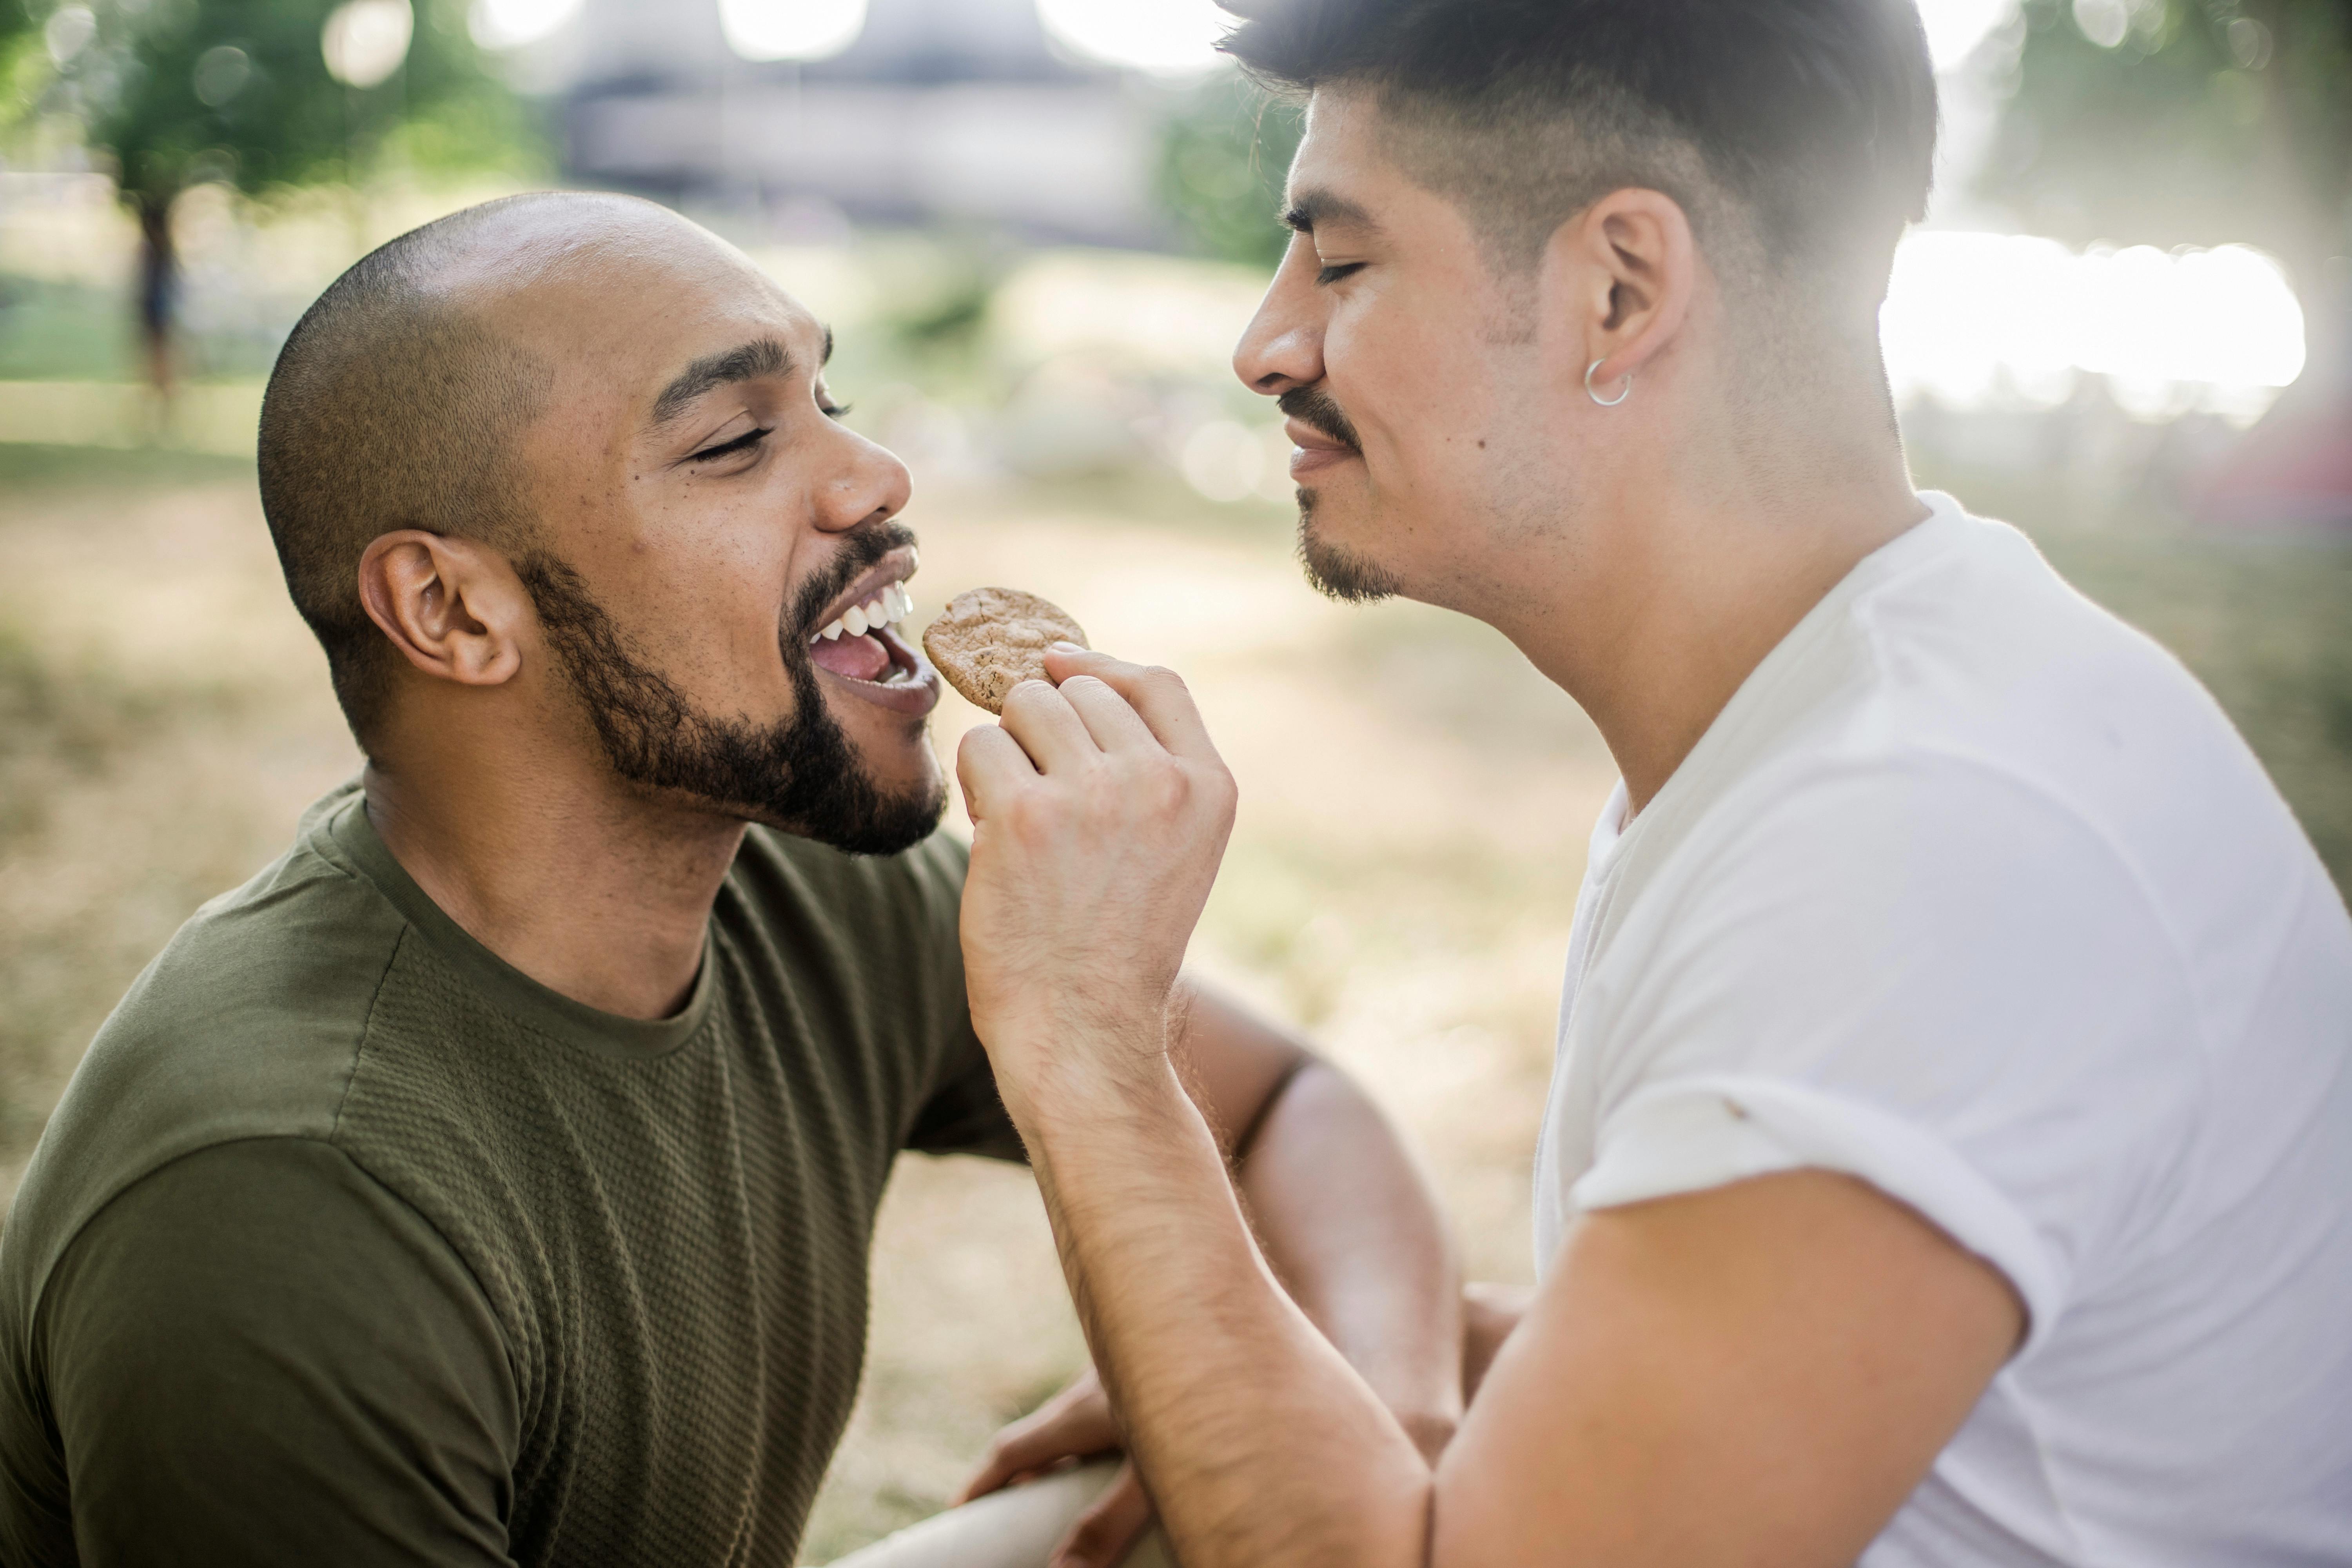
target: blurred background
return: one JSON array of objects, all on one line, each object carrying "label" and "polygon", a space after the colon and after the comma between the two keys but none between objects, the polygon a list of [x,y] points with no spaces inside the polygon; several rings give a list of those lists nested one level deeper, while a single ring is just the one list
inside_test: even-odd
[{"label": "blurred background", "polygon": [[[356,767],[313,645],[286,603],[259,515],[249,454],[262,378],[308,300],[370,245],[473,200],[547,185],[628,190],[668,203],[734,240],[837,328],[833,389],[914,468],[929,604],[982,581],[1029,585],[1070,607],[1101,645],[1187,671],[1244,784],[1244,817],[1197,947],[1198,962],[1318,1037],[1421,1142],[1479,1275],[1528,1279],[1528,1169],[1582,844],[1614,773],[1579,712],[1483,627],[1408,605],[1342,611],[1307,591],[1292,564],[1286,443],[1224,363],[1284,239],[1270,216],[1297,123],[1218,64],[1209,0],[0,0],[0,1197],[100,1019],[181,920],[278,852],[300,807]],[[2026,528],[2075,584],[2179,652],[2259,750],[2340,882],[2352,879],[2352,0],[1925,0],[1946,115],[1935,208],[1899,250],[1883,333],[1917,479]],[[909,1158],[886,1202],[866,1391],[806,1544],[818,1562],[939,1506],[992,1430],[1070,1375],[1082,1353],[1031,1184],[1016,1170]],[[943,751],[978,716],[950,697],[937,728]]]}]

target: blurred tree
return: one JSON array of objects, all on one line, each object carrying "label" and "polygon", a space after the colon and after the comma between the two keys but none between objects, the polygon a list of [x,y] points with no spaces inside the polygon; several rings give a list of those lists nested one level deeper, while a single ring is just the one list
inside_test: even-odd
[{"label": "blurred tree", "polygon": [[1192,91],[1163,128],[1155,186],[1183,242],[1195,250],[1222,258],[1271,267],[1278,263],[1289,237],[1276,216],[1285,179],[1302,132],[1298,106],[1272,97],[1235,73],[1223,73]]},{"label": "blurred tree", "polygon": [[168,392],[176,274],[170,215],[179,195],[197,183],[222,182],[247,194],[319,182],[353,182],[388,148],[426,168],[499,161],[530,136],[520,106],[479,60],[457,0],[101,0],[54,5],[46,0],[0,0],[0,8],[36,26],[53,73],[42,106],[79,120],[90,148],[112,155],[121,196],[139,221],[142,249],[137,305],[152,380]]},{"label": "blurred tree", "polygon": [[2315,347],[2329,356],[2346,353],[2344,257],[2352,256],[2352,0],[2024,0],[2026,30],[2016,85],[1979,184],[2036,230],[2069,239],[2159,244],[2244,240],[2283,258],[2315,320]]}]

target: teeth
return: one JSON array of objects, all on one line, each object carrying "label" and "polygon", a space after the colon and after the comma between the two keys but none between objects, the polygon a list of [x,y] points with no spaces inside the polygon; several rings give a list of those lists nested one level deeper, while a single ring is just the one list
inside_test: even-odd
[{"label": "teeth", "polygon": [[902,584],[887,584],[871,601],[850,610],[823,629],[819,636],[832,641],[845,634],[856,637],[905,619],[913,613],[913,601]]}]

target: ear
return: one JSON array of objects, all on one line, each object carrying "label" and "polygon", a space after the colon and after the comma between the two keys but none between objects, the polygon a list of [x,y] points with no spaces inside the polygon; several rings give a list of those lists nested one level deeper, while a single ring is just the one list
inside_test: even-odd
[{"label": "ear", "polygon": [[471,541],[404,529],[376,538],[362,555],[358,576],[360,596],[366,612],[411,665],[426,675],[468,686],[494,687],[511,679],[522,666],[521,640],[535,621],[527,592],[503,558]]},{"label": "ear", "polygon": [[1688,318],[1698,269],[1697,247],[1686,215],[1679,204],[1658,191],[1624,187],[1601,197],[1555,232],[1545,259],[1549,309],[1566,313],[1569,342],[1583,341],[1576,374],[1598,359],[1591,384],[1605,390],[1645,365],[1679,335]]}]

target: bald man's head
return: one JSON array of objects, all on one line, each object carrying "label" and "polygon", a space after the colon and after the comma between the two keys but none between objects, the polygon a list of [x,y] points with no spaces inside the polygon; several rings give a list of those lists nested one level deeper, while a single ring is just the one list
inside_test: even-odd
[{"label": "bald man's head", "polygon": [[497,291],[479,285],[484,268],[562,207],[610,208],[611,199],[547,195],[514,197],[477,206],[412,231],[373,251],[338,279],[301,318],[278,358],[263,403],[257,456],[262,502],[294,604],[326,648],[337,698],[364,747],[388,689],[393,650],[361,606],[356,573],[363,551],[381,534],[409,528],[478,541],[512,555],[529,544],[535,520],[517,449],[519,437],[545,409],[555,375],[551,362],[499,335],[489,317]]}]

